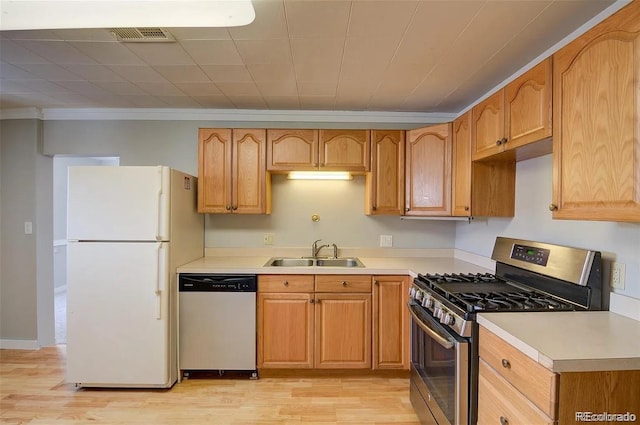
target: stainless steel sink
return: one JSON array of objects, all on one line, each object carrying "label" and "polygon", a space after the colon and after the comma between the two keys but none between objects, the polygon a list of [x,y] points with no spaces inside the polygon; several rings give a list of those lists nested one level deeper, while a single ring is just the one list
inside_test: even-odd
[{"label": "stainless steel sink", "polygon": [[353,257],[349,258],[338,258],[316,259],[316,266],[335,267],[365,267],[358,258]]},{"label": "stainless steel sink", "polygon": [[314,259],[298,258],[272,258],[264,266],[288,267],[296,267],[313,266],[314,264]]},{"label": "stainless steel sink", "polygon": [[263,266],[268,267],[310,267],[314,266],[323,267],[365,267],[363,263],[356,257],[330,258],[320,258],[298,257],[273,257]]}]

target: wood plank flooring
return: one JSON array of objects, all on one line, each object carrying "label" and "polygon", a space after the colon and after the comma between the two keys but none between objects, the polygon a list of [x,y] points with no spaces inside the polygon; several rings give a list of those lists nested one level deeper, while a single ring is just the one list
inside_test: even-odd
[{"label": "wood plank flooring", "polygon": [[408,378],[364,377],[262,378],[258,380],[238,379],[188,379],[168,390],[112,390],[78,389],[64,382],[65,358],[65,345],[34,350],[0,350],[0,424],[54,425],[83,424],[133,424],[137,425],[174,424],[266,425],[273,424],[362,424],[373,425],[392,424],[419,425],[418,420],[409,402]]}]

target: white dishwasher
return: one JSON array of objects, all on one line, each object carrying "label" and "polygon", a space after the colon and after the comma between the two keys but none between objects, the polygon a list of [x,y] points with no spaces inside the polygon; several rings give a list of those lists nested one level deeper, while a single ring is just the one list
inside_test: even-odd
[{"label": "white dishwasher", "polygon": [[179,275],[179,367],[184,377],[195,371],[218,371],[220,375],[228,371],[248,371],[251,378],[257,379],[256,342],[256,303],[257,275],[188,273]]}]

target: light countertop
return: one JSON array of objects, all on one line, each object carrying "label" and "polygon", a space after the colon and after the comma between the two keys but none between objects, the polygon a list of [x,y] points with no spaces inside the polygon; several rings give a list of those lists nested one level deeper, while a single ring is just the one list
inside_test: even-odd
[{"label": "light countertop", "polygon": [[640,322],[609,311],[588,311],[586,312],[524,312],[478,313],[477,318],[478,323],[517,348],[531,358],[554,372],[567,372],[613,370],[640,370]]},{"label": "light countertop", "polygon": [[390,275],[399,274],[415,276],[419,273],[484,273],[493,271],[459,259],[442,257],[358,257],[365,267],[320,267],[316,266],[304,267],[264,267],[271,256],[206,256],[181,266],[177,268],[178,273],[228,273],[283,274],[345,274]]}]

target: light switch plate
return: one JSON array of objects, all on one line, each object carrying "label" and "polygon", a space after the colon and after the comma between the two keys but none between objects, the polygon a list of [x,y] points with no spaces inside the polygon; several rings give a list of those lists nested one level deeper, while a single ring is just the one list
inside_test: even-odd
[{"label": "light switch plate", "polygon": [[33,233],[33,227],[32,222],[28,221],[24,222],[24,233],[29,235]]}]

